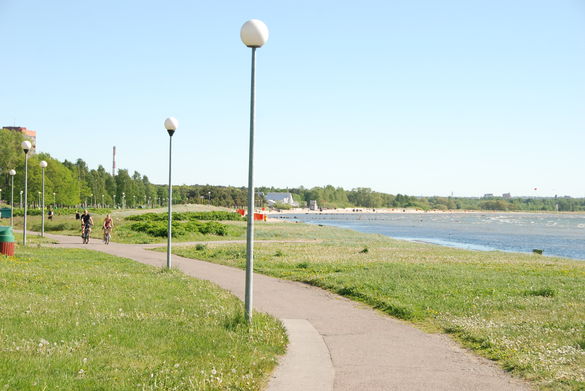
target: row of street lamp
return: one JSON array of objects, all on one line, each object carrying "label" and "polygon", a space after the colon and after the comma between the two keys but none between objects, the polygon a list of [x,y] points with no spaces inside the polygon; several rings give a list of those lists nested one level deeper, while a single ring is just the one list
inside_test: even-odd
[{"label": "row of street lamp", "polygon": [[[249,323],[252,319],[253,258],[254,240],[254,139],[255,111],[255,75],[256,49],[260,48],[267,42],[269,34],[267,26],[260,20],[252,19],[243,24],[240,33],[240,38],[245,45],[252,49],[251,68],[249,150],[248,201],[247,235],[246,240],[246,276],[245,299],[245,317]],[[23,245],[26,246],[28,181],[28,154],[32,146],[30,141],[23,141],[21,145],[25,156],[24,216],[23,237]],[[172,200],[172,138],[178,126],[178,122],[175,118],[171,117],[165,120],[164,125],[169,135],[169,175],[168,200]],[[168,202],[168,219],[167,268],[172,268],[171,260],[172,202]],[[41,160],[40,165],[42,169],[42,213],[41,236],[44,236],[44,171],[48,164]],[[11,207],[13,212],[13,198],[15,169],[8,171],[12,177]],[[125,196],[123,192],[123,203],[125,203]],[[116,194],[113,194],[115,204]],[[13,217],[10,223],[13,224]]]},{"label": "row of street lamp", "polygon": [[[245,316],[248,322],[252,321],[253,299],[252,291],[253,289],[253,260],[254,238],[254,164],[254,137],[255,115],[255,75],[256,49],[261,47],[267,42],[269,34],[267,26],[260,20],[253,19],[243,24],[240,32],[240,36],[243,43],[252,50],[251,66],[250,113],[249,154],[248,197],[248,209],[246,247]],[[172,200],[172,138],[178,126],[178,122],[175,118],[171,117],[165,120],[164,125],[169,135],[169,171],[168,198]],[[172,239],[171,241],[172,221],[172,206],[169,202],[168,209],[167,255],[166,265],[168,269],[172,267],[171,251]]]}]

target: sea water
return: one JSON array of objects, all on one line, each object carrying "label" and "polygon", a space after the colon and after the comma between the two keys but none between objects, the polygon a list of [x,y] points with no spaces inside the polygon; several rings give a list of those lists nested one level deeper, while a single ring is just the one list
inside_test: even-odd
[{"label": "sea water", "polygon": [[535,249],[544,250],[543,255],[564,257],[585,260],[585,214],[496,213],[357,213],[331,214],[323,213],[321,214],[289,214],[271,217],[290,219],[315,224],[328,225],[351,229],[362,232],[383,234],[398,239],[417,241],[473,250],[488,251],[498,250],[516,252],[531,252]]}]

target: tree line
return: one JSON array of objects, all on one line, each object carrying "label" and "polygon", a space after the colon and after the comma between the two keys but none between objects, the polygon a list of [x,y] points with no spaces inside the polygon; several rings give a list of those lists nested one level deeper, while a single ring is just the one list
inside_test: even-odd
[{"label": "tree line", "polygon": [[[121,168],[114,177],[101,165],[96,169],[90,169],[82,159],[77,159],[74,163],[67,160],[62,162],[53,158],[48,153],[28,154],[28,202],[31,207],[39,206],[42,187],[42,171],[39,163],[43,160],[49,163],[45,169],[45,204],[57,206],[98,207],[137,207],[143,205],[155,206],[166,202],[165,194],[168,187],[155,185],[150,183],[148,178],[135,171],[131,176],[127,170]],[[1,128],[0,133],[0,199],[9,204],[11,195],[11,177],[8,172],[13,168],[16,172],[14,179],[14,200],[15,206],[22,206],[25,177],[25,156],[21,147],[24,137],[21,133]]]},{"label": "tree line", "polygon": [[[76,207],[90,206],[97,207],[155,207],[167,204],[168,186],[152,184],[146,176],[135,171],[131,176],[128,170],[120,169],[114,177],[101,165],[91,170],[81,158],[73,162],[54,159],[47,153],[29,154],[28,167],[28,204],[35,207],[40,202],[39,195],[41,191],[41,174],[40,161],[45,160],[49,164],[45,170],[45,205]],[[299,206],[307,206],[310,200],[315,200],[321,208],[413,208],[423,210],[488,210],[511,211],[585,211],[585,198],[570,198],[564,197],[538,198],[522,197],[505,199],[496,197],[489,198],[445,197],[422,197],[376,192],[369,188],[357,188],[349,190],[329,185],[322,187],[305,188],[301,187],[291,188],[257,187],[256,207],[266,206],[266,201],[261,195],[270,192],[290,192]],[[24,190],[24,154],[20,146],[25,137],[21,133],[5,129],[0,129],[0,201],[10,202],[10,169],[15,169],[14,186],[15,207],[22,204],[20,192]],[[247,187],[200,185],[175,185],[173,189],[173,204],[188,203],[207,204],[232,208],[245,208],[247,204]]]}]

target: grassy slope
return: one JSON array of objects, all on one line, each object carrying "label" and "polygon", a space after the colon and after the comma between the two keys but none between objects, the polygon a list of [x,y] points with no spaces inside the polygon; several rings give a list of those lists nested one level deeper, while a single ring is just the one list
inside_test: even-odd
[{"label": "grassy slope", "polygon": [[[532,381],[542,389],[559,390],[585,390],[585,262],[502,252],[476,252],[394,240],[378,235],[369,235],[341,229],[288,223],[257,224],[257,238],[280,238],[321,239],[312,243],[257,243],[255,247],[255,269],[259,272],[279,277],[310,283],[367,303],[391,315],[411,321],[428,330],[438,330],[450,333],[466,345],[499,362],[505,368]],[[176,254],[244,268],[245,262],[245,245],[210,243],[203,251],[192,247],[175,247]]]},{"label": "grassy slope", "polygon": [[[166,243],[167,239],[162,237],[154,237],[142,232],[137,232],[130,229],[130,225],[136,223],[135,221],[127,221],[120,217],[114,217],[115,226],[112,241],[122,243],[137,243],[141,244],[154,243]],[[73,236],[81,236],[81,231],[80,222],[69,216],[55,216],[52,222],[45,219],[45,228],[46,232]],[[176,241],[201,241],[220,240],[241,239],[245,239],[245,228],[244,224],[235,224],[228,221],[223,223],[229,225],[229,234],[225,236],[205,235],[193,232],[172,240]],[[94,225],[91,236],[93,240],[101,240],[103,237],[103,231],[101,227],[105,216],[98,215],[94,215]],[[38,216],[31,216],[29,220],[28,226],[30,230],[39,232],[41,228],[40,219]],[[15,218],[15,224],[17,232],[21,232],[22,228],[22,218]]]},{"label": "grassy slope", "polygon": [[253,326],[249,329],[242,320],[243,304],[233,296],[210,283],[193,279],[175,271],[169,272],[96,252],[30,247],[17,249],[18,258],[0,258],[0,388],[24,390],[32,389],[71,390],[107,389],[126,390],[135,389],[247,390],[260,389],[274,365],[276,356],[283,353],[286,345],[286,336],[279,322],[263,314],[255,315]]}]

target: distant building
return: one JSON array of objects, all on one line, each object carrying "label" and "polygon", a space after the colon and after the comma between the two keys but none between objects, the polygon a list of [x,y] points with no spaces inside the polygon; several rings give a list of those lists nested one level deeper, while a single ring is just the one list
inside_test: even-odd
[{"label": "distant building", "polygon": [[5,129],[22,133],[25,137],[26,139],[30,140],[32,145],[31,152],[34,153],[36,152],[36,131],[30,130],[25,127],[8,126],[4,126],[6,127],[2,127]]},{"label": "distant building", "polygon": [[298,203],[294,201],[293,197],[291,193],[277,192],[270,192],[265,194],[265,198],[269,206],[271,206],[277,203],[282,204],[287,204],[293,206],[298,206]]},{"label": "distant building", "polygon": [[511,193],[504,193],[503,192],[502,197],[505,199],[511,199]]},{"label": "distant building", "polygon": [[317,201],[315,200],[310,200],[309,203],[309,209],[315,211],[313,210],[317,210],[319,209],[317,203]]},{"label": "distant building", "polygon": [[487,193],[483,195],[483,198],[492,198],[494,197],[493,193]]}]

